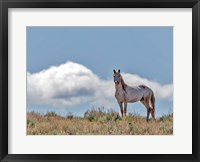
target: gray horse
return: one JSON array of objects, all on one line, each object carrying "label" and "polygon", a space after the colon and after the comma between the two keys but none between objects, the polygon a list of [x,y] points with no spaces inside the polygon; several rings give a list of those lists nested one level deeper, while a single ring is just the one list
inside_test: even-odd
[{"label": "gray horse", "polygon": [[[115,86],[116,91],[115,93],[115,97],[117,100],[120,107],[122,118],[125,114],[126,117],[127,107],[127,103],[132,103],[140,101],[140,102],[144,104],[144,105],[147,109],[147,122],[149,119],[149,114],[151,113],[152,118],[155,120],[155,97],[153,91],[148,87],[144,85],[134,86],[132,86],[132,87],[126,84],[123,79],[119,69],[117,73],[114,69],[114,74],[113,74]],[[123,107],[123,102],[124,104],[124,110]]]}]

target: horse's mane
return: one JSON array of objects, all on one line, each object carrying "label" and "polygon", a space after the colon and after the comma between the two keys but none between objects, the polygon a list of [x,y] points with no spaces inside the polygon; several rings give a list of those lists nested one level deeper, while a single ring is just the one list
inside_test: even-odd
[{"label": "horse's mane", "polygon": [[127,85],[124,81],[122,75],[121,76],[121,80],[122,88],[126,93],[126,89],[124,89],[128,86]]}]

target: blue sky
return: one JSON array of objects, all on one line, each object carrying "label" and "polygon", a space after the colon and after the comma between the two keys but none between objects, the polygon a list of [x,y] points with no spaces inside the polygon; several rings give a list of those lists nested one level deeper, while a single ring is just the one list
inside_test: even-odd
[{"label": "blue sky", "polygon": [[[121,72],[130,74],[137,75],[141,78],[164,85],[173,85],[173,27],[27,27],[27,72],[32,75],[40,72],[43,70],[48,70],[52,65],[57,67],[70,61],[71,62],[82,65],[86,68],[92,71],[94,75],[99,77],[100,80],[105,81],[112,80],[113,69],[121,69]],[[43,113],[50,111],[54,111],[60,114],[66,114],[70,112],[76,115],[81,115],[92,106],[88,101],[82,101],[78,104],[67,106],[55,106],[55,104],[49,104],[46,102],[35,102],[27,100],[27,111],[35,111]],[[161,98],[157,100],[157,108],[158,106],[157,114],[160,115],[165,114],[172,110],[173,106],[173,99]],[[128,111],[138,113],[142,115],[146,115],[146,111],[140,103],[128,104]],[[116,111],[120,110],[116,103],[113,103]],[[115,99],[109,102],[116,102]],[[79,65],[73,67],[77,69]],[[106,106],[101,103],[102,106]]]}]

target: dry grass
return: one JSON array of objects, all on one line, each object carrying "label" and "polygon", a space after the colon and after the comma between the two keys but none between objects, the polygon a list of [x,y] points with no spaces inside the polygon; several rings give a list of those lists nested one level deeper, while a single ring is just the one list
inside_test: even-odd
[{"label": "dry grass", "polygon": [[45,115],[41,115],[33,112],[27,113],[27,134],[30,135],[173,135],[173,114],[167,115],[153,121],[146,122],[146,118],[138,115],[129,114],[123,118],[120,117],[119,114],[113,111],[106,112],[101,109],[94,109],[86,112],[85,113],[84,117],[76,117],[69,113],[66,117],[62,117],[52,112],[50,112]]}]

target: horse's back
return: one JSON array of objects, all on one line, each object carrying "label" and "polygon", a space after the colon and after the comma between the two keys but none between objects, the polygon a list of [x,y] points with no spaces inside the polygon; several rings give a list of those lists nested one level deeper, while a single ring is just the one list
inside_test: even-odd
[{"label": "horse's back", "polygon": [[149,95],[153,93],[152,88],[151,90],[148,86],[144,85],[140,85],[138,86],[143,93],[145,95]]}]

